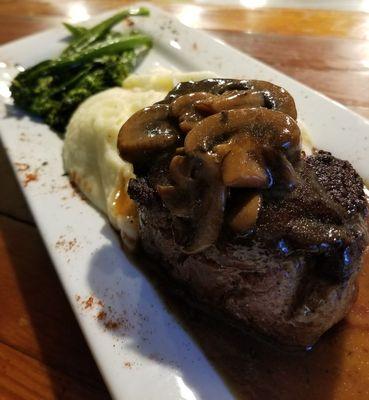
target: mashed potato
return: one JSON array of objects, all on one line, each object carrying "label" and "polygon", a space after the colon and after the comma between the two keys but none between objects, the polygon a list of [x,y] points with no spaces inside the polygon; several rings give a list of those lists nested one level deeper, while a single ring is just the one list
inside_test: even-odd
[{"label": "mashed potato", "polygon": [[138,232],[137,216],[135,206],[126,193],[129,179],[134,177],[133,168],[131,164],[121,159],[117,150],[117,137],[122,124],[135,112],[164,98],[167,92],[175,86],[179,81],[199,80],[215,76],[211,72],[179,73],[165,70],[161,70],[149,75],[131,75],[124,83],[123,88],[113,88],[92,96],[79,106],[70,120],[66,133],[63,152],[64,166],[71,179],[85,196],[100,210],[107,215],[113,226],[120,231],[125,245],[132,248],[137,240]]}]

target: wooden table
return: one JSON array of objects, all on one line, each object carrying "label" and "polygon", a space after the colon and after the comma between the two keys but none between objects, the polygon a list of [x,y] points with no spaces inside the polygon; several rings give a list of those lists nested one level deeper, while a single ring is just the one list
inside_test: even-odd
[{"label": "wooden table", "polygon": [[[0,147],[0,180],[1,184],[0,213],[0,399],[108,399],[109,395],[84,340],[49,259],[35,225],[18,188],[3,150]],[[208,30],[225,41],[320,91],[369,118],[369,14],[352,12],[323,11],[280,9],[250,9],[179,3],[155,2],[192,27]],[[44,29],[57,26],[82,4],[90,15],[121,6],[125,1],[117,0],[79,2],[50,0],[2,0],[0,4],[0,43]]]}]

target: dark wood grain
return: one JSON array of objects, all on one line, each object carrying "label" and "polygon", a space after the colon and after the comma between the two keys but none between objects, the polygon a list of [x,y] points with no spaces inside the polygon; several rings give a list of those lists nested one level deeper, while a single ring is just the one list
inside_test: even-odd
[{"label": "dark wood grain", "polygon": [[[3,149],[0,150],[0,273],[0,399],[84,399],[108,399],[109,395],[79,329],[15,179]],[[170,4],[165,0],[155,2],[192,27],[206,29],[226,42],[348,106],[363,116],[369,117],[369,31],[369,13],[302,10],[263,9],[255,10],[233,7],[203,6],[193,3]],[[59,26],[61,21],[68,20],[72,4],[83,4],[90,15],[125,5],[128,1],[116,0],[63,1],[49,0],[1,0],[0,5],[0,44],[44,29]]]},{"label": "dark wood grain", "polygon": [[0,215],[0,303],[2,312],[0,314],[0,371],[4,368],[4,374],[0,373],[0,399],[6,398],[3,392],[8,386],[14,396],[8,398],[35,399],[51,398],[90,399],[102,399],[109,398],[98,371],[82,336],[36,228],[30,225]]},{"label": "dark wood grain", "polygon": [[223,31],[209,31],[233,46],[274,67],[282,72],[338,101],[364,116],[368,116],[369,112],[369,41],[361,40],[326,37],[318,38],[314,36],[302,36],[296,37],[273,34],[246,34],[242,32]]},{"label": "dark wood grain", "polygon": [[16,350],[9,346],[0,343],[0,391],[1,399],[22,400],[58,399],[79,400],[83,399],[100,400],[109,398],[101,383],[101,390],[91,387],[84,382],[72,378],[65,373],[54,369],[46,364],[24,354]]}]

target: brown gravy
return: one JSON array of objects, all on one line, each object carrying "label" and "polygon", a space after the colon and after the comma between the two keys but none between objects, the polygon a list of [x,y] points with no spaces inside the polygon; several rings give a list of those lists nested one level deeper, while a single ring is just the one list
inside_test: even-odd
[{"label": "brown gravy", "polygon": [[[367,252],[359,281],[359,290],[357,300],[346,319],[325,334],[311,352],[287,352],[264,343],[233,328],[190,308],[167,291],[167,282],[157,278],[155,273],[149,273],[151,279],[158,288],[168,306],[183,324],[186,329],[198,343],[209,360],[221,374],[237,398],[244,400],[269,400],[273,399],[292,400],[354,400],[369,399],[369,252]],[[143,268],[146,274],[148,261],[135,260],[136,264],[147,264]]]}]

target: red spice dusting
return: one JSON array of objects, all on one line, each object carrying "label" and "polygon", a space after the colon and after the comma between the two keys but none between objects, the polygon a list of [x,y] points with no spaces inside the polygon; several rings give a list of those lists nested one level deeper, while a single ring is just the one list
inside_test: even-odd
[{"label": "red spice dusting", "polygon": [[74,238],[74,239],[67,242],[67,249],[70,250],[74,247],[76,246],[77,242],[76,238]]},{"label": "red spice dusting", "polygon": [[22,172],[28,170],[30,168],[29,164],[23,163],[15,162],[15,167],[16,165],[17,171],[18,171]]},{"label": "red spice dusting", "polygon": [[77,302],[79,302],[81,298],[81,296],[80,295],[76,295],[75,298]]},{"label": "red spice dusting", "polygon": [[[103,302],[92,295],[90,295],[87,299],[82,301],[81,303],[84,310],[89,310],[96,309],[97,305],[99,308],[94,316],[103,326],[105,330],[110,330],[112,331],[120,329],[128,330],[133,329],[133,326],[127,318],[123,317],[123,314],[126,314],[126,312],[120,313],[119,314],[113,310],[111,306],[105,306]],[[77,301],[79,301],[81,297],[76,296]]]},{"label": "red spice dusting", "polygon": [[84,304],[84,308],[87,309],[92,307],[94,302],[94,299],[91,295],[88,299],[82,302]]},{"label": "red spice dusting", "polygon": [[119,328],[120,326],[120,322],[117,320],[107,320],[109,321],[105,321],[104,324],[105,328],[109,330],[115,330]]},{"label": "red spice dusting", "polygon": [[38,177],[36,173],[28,173],[28,175],[27,173],[23,182],[23,186],[26,187],[29,183],[33,181],[37,181],[38,179]]},{"label": "red spice dusting", "polygon": [[71,251],[78,247],[77,239],[75,238],[71,240],[66,240],[64,237],[64,235],[61,235],[55,245],[56,248],[59,249],[66,251],[66,252]]},{"label": "red spice dusting", "polygon": [[108,314],[104,311],[100,311],[97,315],[97,319],[100,320],[100,321],[105,319],[107,315]]}]

